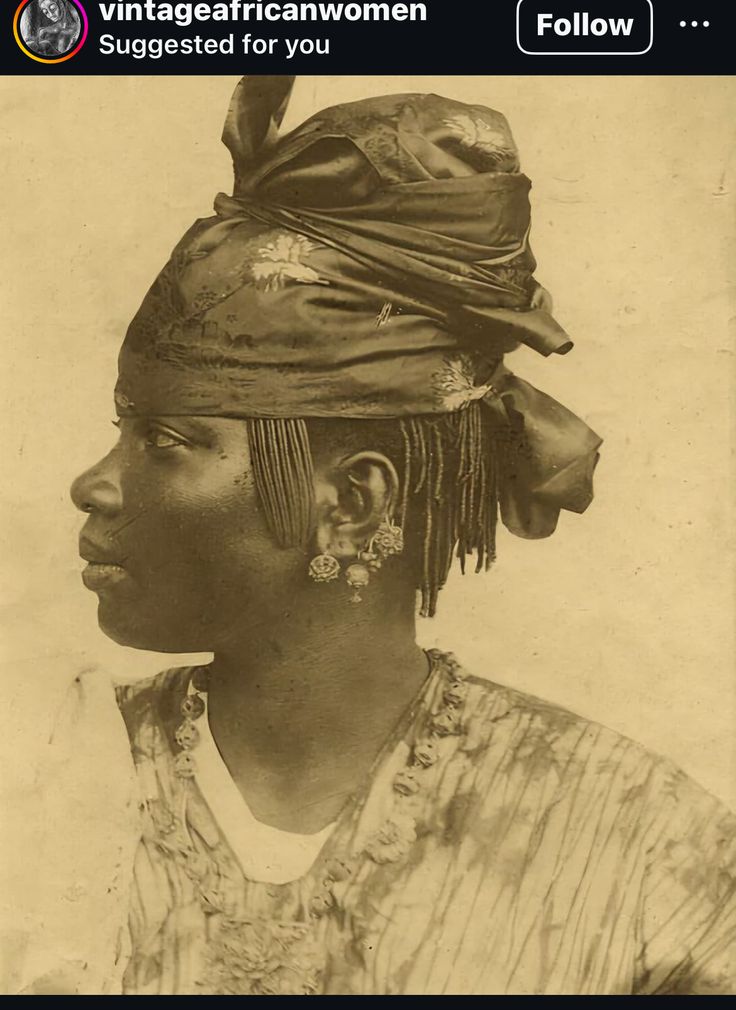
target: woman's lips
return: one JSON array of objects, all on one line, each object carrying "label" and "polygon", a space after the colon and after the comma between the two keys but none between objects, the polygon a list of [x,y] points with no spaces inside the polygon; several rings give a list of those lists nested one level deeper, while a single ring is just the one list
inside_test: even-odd
[{"label": "woman's lips", "polygon": [[88,589],[93,590],[108,588],[117,584],[122,580],[127,577],[127,573],[123,567],[114,563],[89,561],[82,573],[82,579],[84,584]]},{"label": "woman's lips", "polygon": [[89,589],[94,590],[108,588],[117,584],[127,577],[127,572],[118,559],[113,557],[103,548],[97,545],[84,534],[80,538],[79,550],[80,556],[88,563],[82,573],[83,584]]}]

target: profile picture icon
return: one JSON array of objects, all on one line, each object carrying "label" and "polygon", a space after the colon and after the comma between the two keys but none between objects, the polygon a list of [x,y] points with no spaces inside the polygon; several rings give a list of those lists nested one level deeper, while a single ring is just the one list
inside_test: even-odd
[{"label": "profile picture icon", "polygon": [[87,16],[79,0],[24,0],[17,10],[14,22],[14,33],[19,46],[30,57],[40,62],[51,63],[61,62],[77,54],[87,36]]}]

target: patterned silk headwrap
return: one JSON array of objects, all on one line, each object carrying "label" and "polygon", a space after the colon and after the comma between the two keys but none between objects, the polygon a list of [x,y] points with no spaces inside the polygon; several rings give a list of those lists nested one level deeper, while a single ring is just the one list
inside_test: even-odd
[{"label": "patterned silk headwrap", "polygon": [[554,531],[560,509],[582,512],[592,499],[592,475],[601,439],[568,410],[505,369],[503,356],[523,343],[544,355],[568,352],[573,343],[549,313],[541,287],[532,279],[535,262],[529,246],[530,182],[520,171],[517,151],[505,119],[498,112],[432,95],[398,95],[363,100],[326,109],[283,137],[277,135],[294,78],[256,77],[242,79],[231,102],[222,138],[234,157],[234,196],[217,196],[214,216],[197,221],[181,239],[129,327],[120,356],[116,401],[120,414],[205,415],[251,418],[396,418],[457,412],[481,400],[514,451],[498,488],[502,520],[511,531],[523,537],[543,537]]}]

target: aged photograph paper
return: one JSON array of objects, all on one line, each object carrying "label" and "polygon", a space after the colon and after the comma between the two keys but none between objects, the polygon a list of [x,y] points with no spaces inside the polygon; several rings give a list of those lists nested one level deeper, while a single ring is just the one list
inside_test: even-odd
[{"label": "aged photograph paper", "polygon": [[[3,78],[5,199],[4,473],[0,520],[4,559],[1,988],[6,994],[247,995],[733,994],[736,990],[736,693],[734,653],[734,218],[736,81],[722,77],[322,76],[306,77],[51,77]],[[71,6],[48,0],[23,28],[39,52],[74,44]]]}]

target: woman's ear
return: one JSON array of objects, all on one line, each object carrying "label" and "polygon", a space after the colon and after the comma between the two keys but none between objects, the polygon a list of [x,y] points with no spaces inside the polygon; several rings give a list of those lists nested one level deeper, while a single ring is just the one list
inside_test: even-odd
[{"label": "woman's ear", "polygon": [[399,494],[399,478],[393,463],[384,454],[366,451],[357,453],[323,469],[315,474],[316,536],[318,550],[340,559],[354,558],[363,550],[376,532],[382,521],[391,513]]}]

